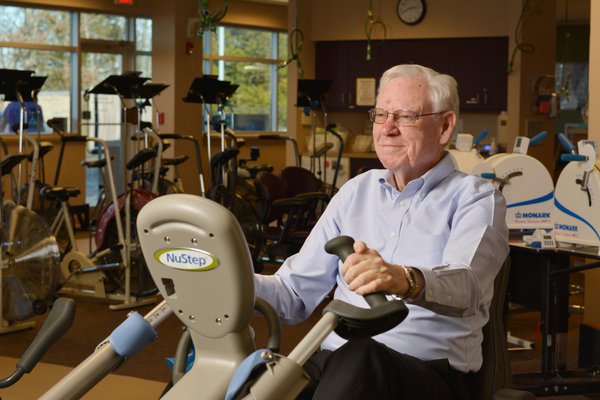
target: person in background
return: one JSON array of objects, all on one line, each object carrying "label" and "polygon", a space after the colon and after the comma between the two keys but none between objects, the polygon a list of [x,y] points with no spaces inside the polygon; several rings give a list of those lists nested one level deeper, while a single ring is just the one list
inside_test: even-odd
[{"label": "person in background", "polygon": [[[407,318],[395,328],[369,339],[346,341],[333,332],[323,342],[320,350],[303,366],[312,381],[299,398],[328,399],[424,399],[468,399],[465,375],[478,370],[482,364],[482,328],[488,320],[494,280],[509,252],[507,227],[505,223],[506,204],[502,194],[483,179],[457,171],[444,148],[452,136],[457,120],[459,102],[456,82],[452,77],[418,65],[398,65],[386,71],[381,78],[375,108],[369,111],[375,150],[384,168],[367,171],[348,181],[334,197],[298,253],[288,258],[274,275],[255,274],[256,295],[268,301],[285,323],[294,324],[305,320],[335,287],[335,298],[360,307],[368,307],[363,295],[379,292],[404,300],[409,310]],[[354,252],[342,263],[337,256],[324,252],[324,243],[342,234],[355,238]]]},{"label": "person in background", "polygon": [[[25,111],[24,122],[28,125],[27,130],[30,132],[45,132],[46,130],[41,106],[37,102],[29,101],[25,101]],[[14,128],[19,126],[20,121],[21,105],[19,101],[12,101],[5,108],[0,119],[0,132],[15,132]]]}]

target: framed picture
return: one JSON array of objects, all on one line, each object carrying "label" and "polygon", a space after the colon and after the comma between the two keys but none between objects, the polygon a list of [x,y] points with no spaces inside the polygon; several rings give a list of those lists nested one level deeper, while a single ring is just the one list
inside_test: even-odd
[{"label": "framed picture", "polygon": [[376,78],[356,78],[356,106],[371,106],[375,105],[376,83]]}]

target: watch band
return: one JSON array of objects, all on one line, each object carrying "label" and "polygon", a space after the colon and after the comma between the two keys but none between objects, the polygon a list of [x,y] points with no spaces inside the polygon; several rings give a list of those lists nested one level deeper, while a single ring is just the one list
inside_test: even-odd
[{"label": "watch band", "polygon": [[401,266],[403,268],[408,285],[408,289],[404,295],[403,298],[408,298],[412,296],[417,290],[417,282],[414,270],[413,269],[409,267]]}]

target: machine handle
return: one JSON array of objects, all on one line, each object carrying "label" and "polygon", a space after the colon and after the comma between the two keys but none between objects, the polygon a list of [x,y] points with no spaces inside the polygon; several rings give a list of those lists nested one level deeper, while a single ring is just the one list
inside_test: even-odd
[{"label": "machine handle", "polygon": [[[337,255],[343,262],[350,254],[354,253],[353,247],[354,239],[348,236],[340,236],[328,241],[325,245],[325,250],[327,253]],[[367,302],[372,309],[388,302],[387,299],[383,293],[371,293],[364,296]]]},{"label": "machine handle", "polygon": [[486,129],[484,130],[483,130],[477,135],[473,141],[473,145],[476,146],[488,135],[488,130]]},{"label": "machine handle", "polygon": [[568,152],[575,155],[576,151],[575,147],[572,143],[563,133],[559,133],[558,136],[560,142],[564,149]]},{"label": "machine handle", "polygon": [[569,162],[572,161],[580,161],[578,162],[586,161],[588,160],[588,156],[575,154],[561,154],[560,159],[561,157],[561,161]]},{"label": "machine handle", "polygon": [[17,365],[23,368],[26,372],[30,372],[47,350],[61,337],[68,331],[74,319],[75,309],[75,300],[68,298],[58,298],[54,303],[50,312],[45,322],[31,344],[27,349],[19,361]]},{"label": "machine handle", "polygon": [[266,134],[264,135],[258,135],[259,139],[280,140],[287,140],[287,137],[282,135],[274,134]]},{"label": "machine handle", "polygon": [[68,298],[58,298],[54,303],[53,307],[43,325],[37,335],[16,364],[16,369],[12,374],[5,378],[0,380],[0,389],[8,387],[15,383],[26,373],[30,373],[40,359],[55,342],[65,334],[72,324],[74,319],[75,307],[75,300]]},{"label": "machine handle", "polygon": [[490,179],[492,180],[496,178],[496,174],[495,173],[483,172],[485,173],[481,173],[480,176],[485,179]]},{"label": "machine handle", "polygon": [[547,135],[547,131],[542,131],[530,139],[530,145],[535,145],[539,143],[544,140]]}]

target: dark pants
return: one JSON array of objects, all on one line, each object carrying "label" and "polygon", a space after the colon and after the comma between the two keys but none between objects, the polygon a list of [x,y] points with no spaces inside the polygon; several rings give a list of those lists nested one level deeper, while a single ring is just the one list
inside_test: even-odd
[{"label": "dark pants", "polygon": [[467,387],[464,382],[464,373],[452,369],[447,360],[424,361],[392,350],[386,346],[371,339],[349,341],[334,352],[324,351],[316,353],[305,363],[304,368],[310,378],[310,383],[300,395],[298,400],[348,400],[355,399],[400,400],[404,399],[415,400],[465,400],[469,399]]}]

